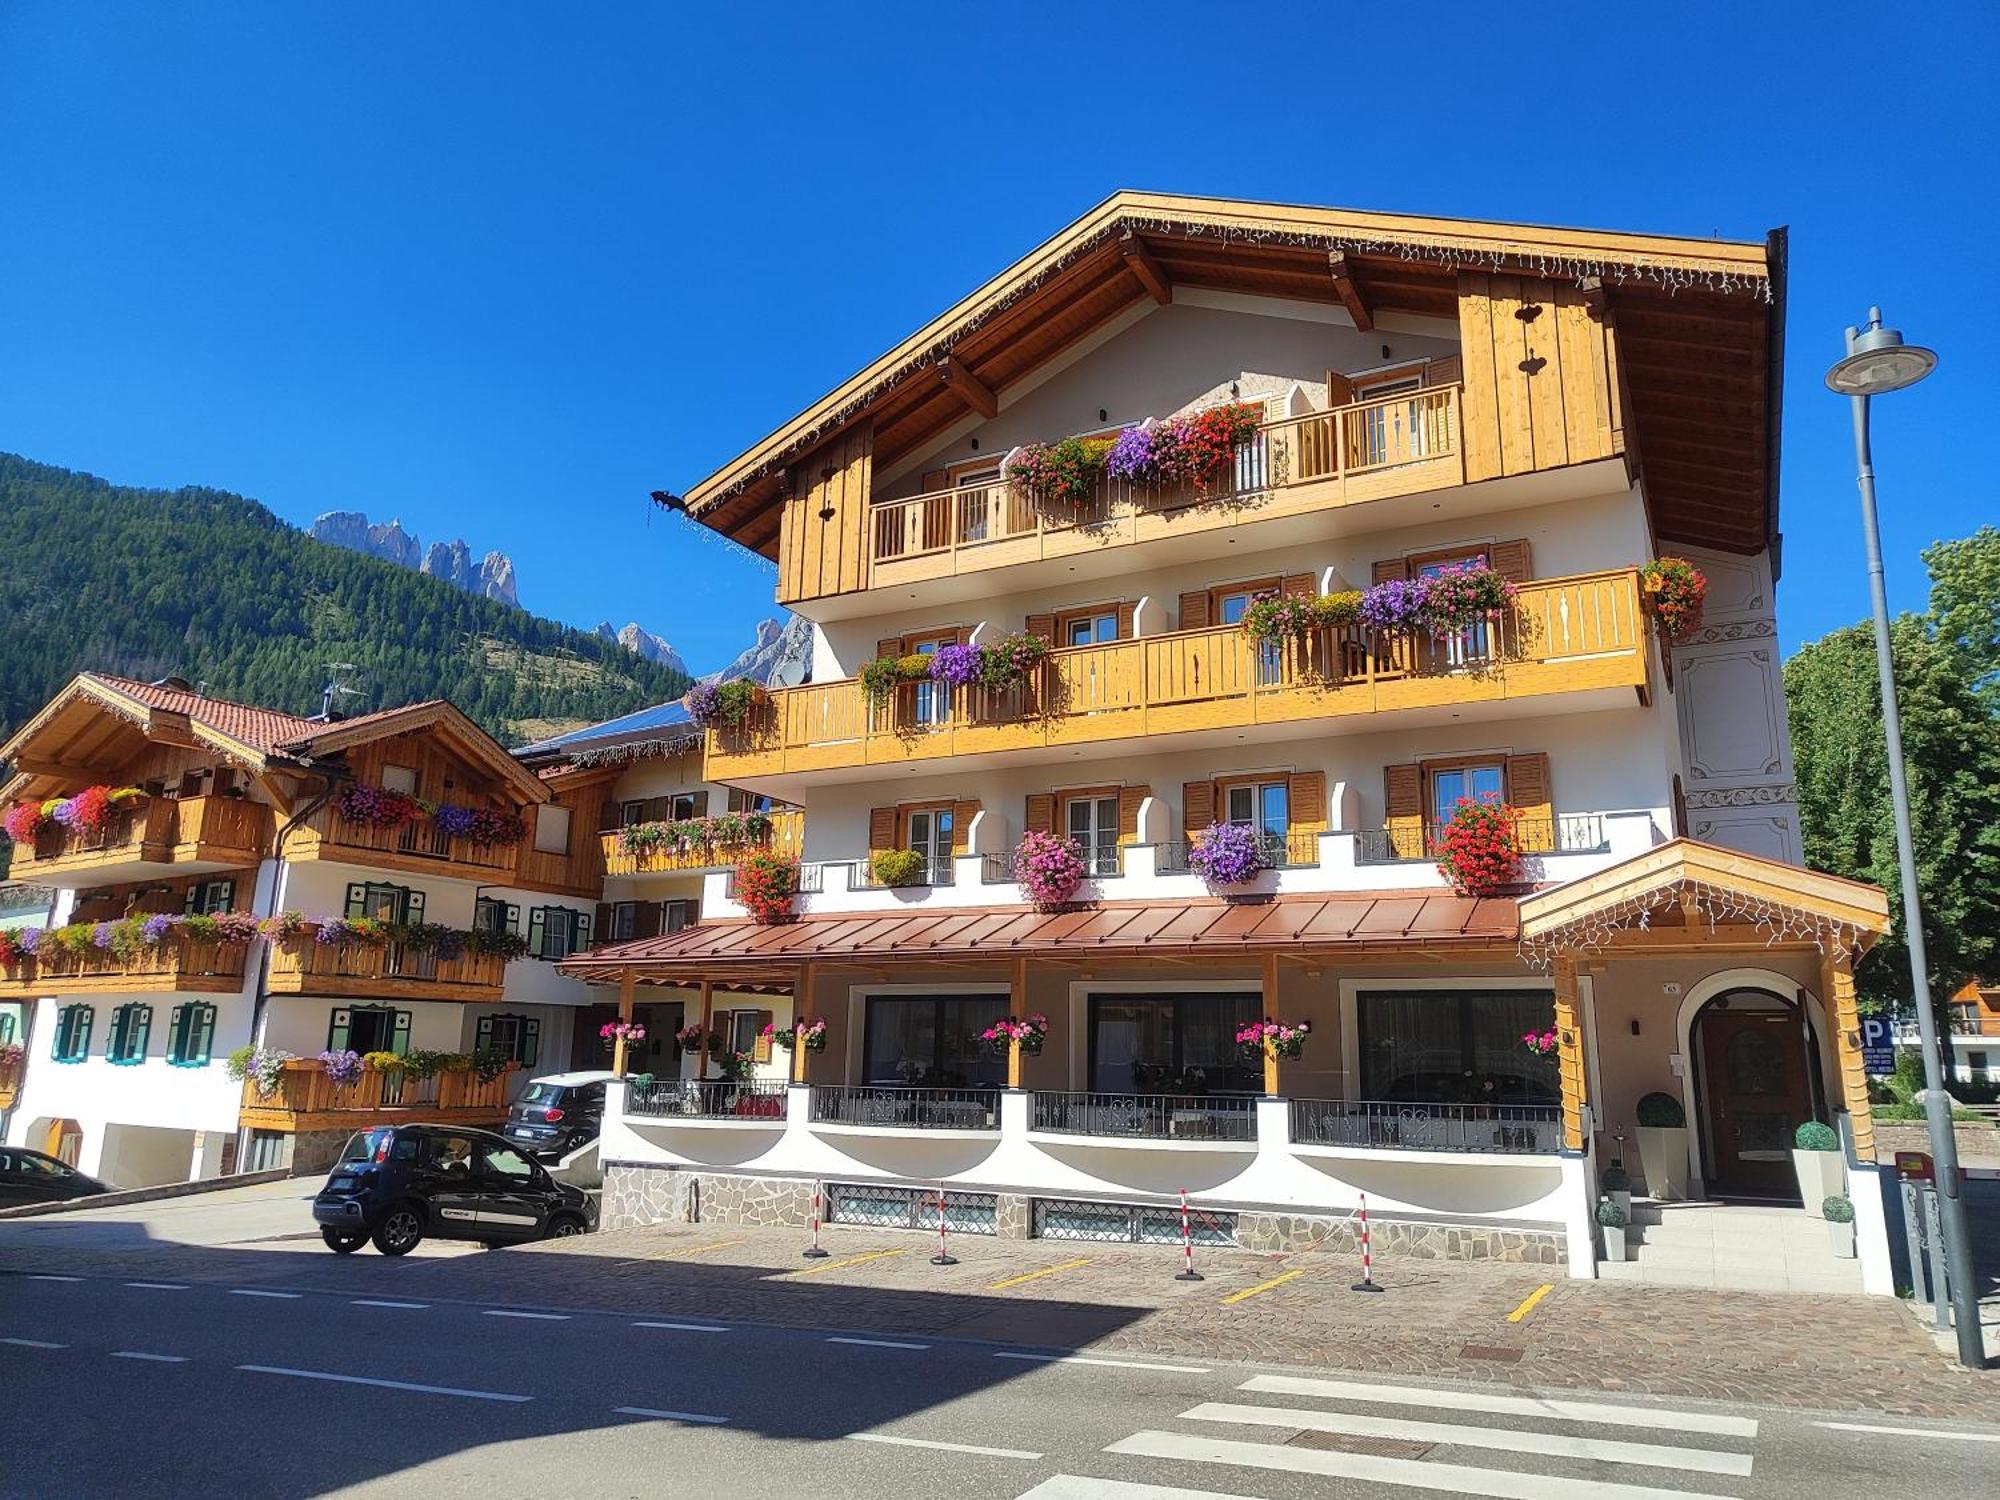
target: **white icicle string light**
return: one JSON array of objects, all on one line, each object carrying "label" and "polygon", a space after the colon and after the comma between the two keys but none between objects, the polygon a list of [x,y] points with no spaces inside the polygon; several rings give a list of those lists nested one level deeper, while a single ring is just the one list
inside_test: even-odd
[{"label": "white icicle string light", "polygon": [[[1855,957],[1862,950],[1862,932],[1853,923],[1700,881],[1682,879],[1639,895],[1623,898],[1532,938],[1524,936],[1518,944],[1519,955],[1532,967],[1547,971],[1557,955],[1615,946],[1616,935],[1627,930],[1648,931],[1656,911],[1677,909],[1690,902],[1711,936],[1722,925],[1745,925],[1764,933],[1766,947],[1801,941],[1832,957]],[[1699,935],[1699,929],[1690,923],[1690,935]]]}]

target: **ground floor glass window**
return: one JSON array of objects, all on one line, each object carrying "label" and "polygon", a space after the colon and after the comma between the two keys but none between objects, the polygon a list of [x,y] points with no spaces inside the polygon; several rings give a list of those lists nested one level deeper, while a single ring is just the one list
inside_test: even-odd
[{"label": "ground floor glass window", "polygon": [[1366,1100],[1471,1104],[1559,1104],[1561,1099],[1556,1057],[1535,1055],[1522,1041],[1529,1032],[1543,1033],[1553,1025],[1553,996],[1546,990],[1409,990],[1361,992],[1356,999],[1362,1097]]},{"label": "ground floor glass window", "polygon": [[1191,1094],[1262,1091],[1262,1068],[1245,1061],[1234,1040],[1238,1030],[1259,1018],[1261,1001],[1254,993],[1099,995],[1090,997],[1090,1088],[1101,1093]]},{"label": "ground floor glass window", "polygon": [[1008,999],[1004,994],[951,996],[875,996],[867,1001],[864,1055],[865,1081],[870,1086],[953,1087],[999,1087],[1005,1082],[1005,1058],[993,1055],[978,1039],[979,1034],[1008,1013]]}]

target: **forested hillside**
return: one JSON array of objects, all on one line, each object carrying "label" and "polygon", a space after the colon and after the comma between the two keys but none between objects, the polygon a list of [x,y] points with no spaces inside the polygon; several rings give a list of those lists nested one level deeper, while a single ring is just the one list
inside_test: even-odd
[{"label": "forested hillside", "polygon": [[434,696],[448,697],[508,743],[556,724],[607,718],[676,696],[688,686],[685,674],[635,656],[617,644],[373,558],[316,541],[249,499],[211,489],[143,490],[0,453],[0,738],[77,671],[91,668],[148,680],[176,673],[218,695],[303,713],[317,711],[330,662],[353,663],[341,678],[361,691],[340,704],[349,714]]}]

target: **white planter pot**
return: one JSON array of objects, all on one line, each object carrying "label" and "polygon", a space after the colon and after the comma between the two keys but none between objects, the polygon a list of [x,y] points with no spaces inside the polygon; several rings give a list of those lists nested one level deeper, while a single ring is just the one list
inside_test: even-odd
[{"label": "white planter pot", "polygon": [[1687,1195],[1687,1163],[1688,1133],[1684,1127],[1641,1127],[1636,1128],[1637,1142],[1648,1195],[1657,1201],[1682,1201]]},{"label": "white planter pot", "polygon": [[1856,1255],[1855,1225],[1851,1222],[1836,1222],[1828,1221],[1827,1225],[1832,1252],[1836,1258],[1847,1259],[1854,1259]]},{"label": "white planter pot", "polygon": [[1809,1213],[1818,1213],[1825,1198],[1845,1194],[1844,1160],[1840,1151],[1810,1151],[1794,1150],[1792,1154],[1804,1208]]},{"label": "white planter pot", "polygon": [[1599,1225],[1604,1247],[1604,1259],[1608,1262],[1623,1262],[1628,1259],[1626,1235],[1623,1227],[1617,1226]]}]

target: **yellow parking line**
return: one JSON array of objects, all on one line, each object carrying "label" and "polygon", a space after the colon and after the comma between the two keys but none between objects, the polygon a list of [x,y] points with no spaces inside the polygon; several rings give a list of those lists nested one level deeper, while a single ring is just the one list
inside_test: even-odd
[{"label": "yellow parking line", "polygon": [[882,1258],[906,1253],[907,1247],[874,1251],[841,1260],[831,1261],[783,1274],[794,1277],[811,1275],[860,1264]]},{"label": "yellow parking line", "polygon": [[1304,1269],[1294,1269],[1257,1285],[1230,1294],[1222,1299],[1223,1305],[1231,1305],[1264,1293],[1304,1274]]},{"label": "yellow parking line", "polygon": [[1091,1263],[1091,1258],[1085,1257],[1068,1261],[1005,1279],[989,1284],[989,1289],[995,1290],[1008,1288],[1054,1274],[1058,1272],[1083,1266]]},{"label": "yellow parking line", "polygon": [[1553,1284],[1543,1284],[1522,1301],[1518,1307],[1506,1319],[1511,1323],[1518,1323],[1527,1317],[1545,1296],[1553,1290]]},{"label": "yellow parking line", "polygon": [[687,1256],[707,1253],[723,1249],[737,1247],[749,1242],[744,1239],[718,1242],[692,1247],[681,1253]]}]

